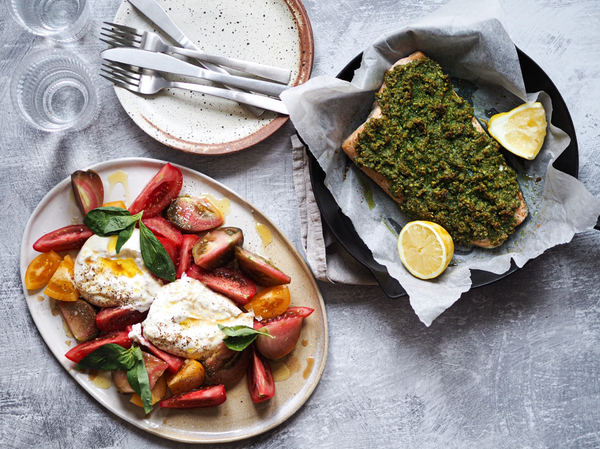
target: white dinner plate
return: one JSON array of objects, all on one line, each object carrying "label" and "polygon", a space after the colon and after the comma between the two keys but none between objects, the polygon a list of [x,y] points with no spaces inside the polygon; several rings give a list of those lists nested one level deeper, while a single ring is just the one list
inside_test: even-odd
[{"label": "white dinner plate", "polygon": [[[242,0],[156,0],[188,37],[205,52],[236,58],[249,60],[292,70],[291,87],[309,80],[313,63],[313,36],[309,20],[301,0],[272,0],[265,2]],[[258,117],[245,108],[234,102],[180,89],[166,89],[153,96],[139,96],[120,87],[115,87],[116,94],[126,112],[140,128],[155,139],[171,147],[188,152],[203,154],[223,154],[245,149],[263,140],[272,134],[287,121],[289,117],[268,111]],[[117,11],[113,22],[131,27],[157,32],[167,41],[177,45],[125,0]]]},{"label": "white dinner plate", "polygon": [[[130,395],[119,394],[112,383],[105,384],[110,377],[105,375],[94,379],[89,373],[76,371],[75,364],[64,357],[65,353],[77,343],[66,334],[62,319],[53,301],[42,293],[43,289],[32,291],[24,290],[29,309],[42,338],[65,369],[84,389],[106,408],[124,420],[153,434],[172,440],[196,443],[227,442],[251,437],[273,428],[292,416],[308,399],[319,382],[325,366],[328,346],[328,332],[325,309],[322,296],[310,270],[294,246],[272,221],[238,195],[205,175],[177,165],[184,175],[182,194],[197,195],[207,193],[213,196],[226,212],[226,225],[240,227],[244,233],[244,247],[268,258],[293,279],[289,285],[292,300],[291,305],[311,307],[315,310],[304,322],[300,340],[292,353],[273,365],[283,380],[276,382],[276,394],[271,400],[256,405],[250,399],[246,378],[227,389],[227,401],[220,406],[207,409],[173,410],[155,408],[148,416],[144,416],[143,410],[129,402]],[[55,229],[75,223],[81,223],[82,218],[74,198],[69,177],[58,184],[46,195],[34,211],[27,224],[22,241],[20,264],[22,280],[29,263],[38,253],[31,246],[39,237]],[[105,201],[123,200],[128,206],[166,162],[151,159],[125,158],[102,163],[89,167],[101,176],[105,189]],[[265,233],[256,231],[258,223],[266,226],[272,236],[272,243],[266,245]]]}]

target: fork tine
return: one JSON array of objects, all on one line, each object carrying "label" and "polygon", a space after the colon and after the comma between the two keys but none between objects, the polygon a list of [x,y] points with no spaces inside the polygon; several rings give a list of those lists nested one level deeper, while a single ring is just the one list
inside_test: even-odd
[{"label": "fork tine", "polygon": [[143,35],[139,34],[131,33],[124,32],[120,30],[110,29],[102,26],[101,30],[107,32],[107,34],[101,33],[102,34],[109,37],[113,36],[117,36],[125,39],[132,40],[141,41],[143,36]]},{"label": "fork tine", "polygon": [[124,88],[130,90],[136,90],[136,87],[133,86],[129,84],[124,83],[116,79],[109,76],[103,75],[105,74],[100,73],[100,76],[106,79],[116,86]]},{"label": "fork tine", "polygon": [[139,82],[141,77],[141,73],[134,69],[130,66],[121,66],[112,64],[108,64],[104,63],[102,66],[104,69],[104,71],[109,71],[114,74],[117,75],[125,80],[131,80],[131,82]]},{"label": "fork tine", "polygon": [[113,28],[127,33],[136,35],[141,37],[142,35],[142,31],[135,28],[109,22],[104,22],[104,24],[109,26]]},{"label": "fork tine", "polygon": [[100,40],[112,46],[118,47],[122,46],[129,47],[140,47],[141,42],[136,40],[132,40],[128,38],[122,38],[114,35],[110,35],[103,33],[99,33],[103,36],[109,38],[107,39],[100,38]]},{"label": "fork tine", "polygon": [[114,82],[118,82],[132,86],[138,87],[140,82],[141,74],[136,73],[123,67],[119,67],[107,64],[102,64],[101,72],[107,74],[110,78],[102,74],[100,75]]}]

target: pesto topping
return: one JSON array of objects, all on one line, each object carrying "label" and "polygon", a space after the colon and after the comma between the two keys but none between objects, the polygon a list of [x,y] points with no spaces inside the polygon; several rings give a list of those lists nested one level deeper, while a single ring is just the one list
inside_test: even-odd
[{"label": "pesto topping", "polygon": [[473,126],[474,111],[469,103],[455,94],[451,83],[438,64],[425,57],[397,67],[385,74],[385,88],[375,96],[381,108],[382,116],[368,121],[358,139],[355,163],[360,167],[367,167],[383,175],[390,183],[390,192],[401,201],[400,208],[413,219],[430,220],[443,226],[450,234],[457,245],[468,245],[475,241],[488,239],[494,246],[505,240],[514,230],[516,222],[515,211],[521,205],[518,196],[520,190],[514,170],[507,165],[497,142],[485,133],[479,132]]}]

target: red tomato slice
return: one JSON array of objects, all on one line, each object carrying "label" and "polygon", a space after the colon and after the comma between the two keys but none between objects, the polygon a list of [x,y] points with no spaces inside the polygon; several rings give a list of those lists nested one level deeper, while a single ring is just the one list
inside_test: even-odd
[{"label": "red tomato slice", "polygon": [[148,312],[140,312],[134,309],[123,307],[112,307],[110,308],[104,308],[99,311],[96,316],[96,324],[99,329],[104,332],[112,332],[126,329],[130,325],[136,324],[142,322],[147,316]]},{"label": "red tomato slice", "polygon": [[[167,370],[171,373],[176,373],[180,369],[183,364],[185,360],[184,358],[167,353],[161,350],[155,346],[148,340],[142,336],[137,336],[136,339],[138,343],[148,349],[148,351],[168,364]],[[131,326],[128,326],[127,331],[129,333],[131,329]]]},{"label": "red tomato slice", "polygon": [[290,353],[294,348],[299,338],[302,328],[303,319],[309,316],[315,310],[307,307],[290,307],[283,314],[274,318],[255,323],[254,328],[266,327],[270,334],[273,338],[259,336],[255,342],[256,349],[265,357],[272,359],[278,359]]},{"label": "red tomato slice", "polygon": [[140,194],[128,208],[129,212],[134,215],[144,210],[143,217],[152,217],[159,214],[179,195],[183,182],[183,175],[179,169],[167,163],[155,176],[143,190]]},{"label": "red tomato slice", "polygon": [[226,393],[224,385],[216,385],[184,393],[161,401],[160,403],[160,407],[165,408],[176,408],[180,409],[195,408],[205,408],[220,405],[226,401]]},{"label": "red tomato slice", "polygon": [[178,262],[176,274],[176,279],[180,279],[184,272],[185,274],[192,264],[192,249],[195,244],[199,239],[198,235],[192,234],[185,234],[182,238],[183,240],[181,246],[179,247]]},{"label": "red tomato slice", "polygon": [[81,248],[88,238],[92,236],[93,232],[83,224],[79,224],[75,225],[69,225],[51,232],[38,239],[33,245],[33,249],[41,253],[52,251],[61,252]]},{"label": "red tomato slice", "polygon": [[43,287],[48,283],[59,266],[62,259],[60,255],[53,251],[49,251],[35,257],[28,266],[24,277],[25,279],[25,285],[28,290],[38,289]]},{"label": "red tomato slice", "polygon": [[172,261],[174,266],[177,267],[178,261],[178,247],[169,239],[162,236],[155,236],[163,246]]},{"label": "red tomato slice", "polygon": [[257,284],[261,286],[274,286],[291,283],[290,277],[274,266],[272,262],[265,258],[242,248],[241,246],[235,246],[235,257],[238,263],[240,270],[249,277]]},{"label": "red tomato slice", "polygon": [[126,330],[108,334],[90,341],[79,344],[67,352],[65,355],[68,359],[76,363],[80,362],[85,357],[93,352],[100,347],[110,343],[117,344],[125,348],[130,348],[132,343]]},{"label": "red tomato slice", "polygon": [[248,369],[247,375],[249,391],[253,402],[257,403],[265,401],[273,397],[275,393],[275,385],[270,366],[268,361],[266,361],[253,347],[252,350],[251,362]]},{"label": "red tomato slice", "polygon": [[169,240],[177,247],[181,246],[183,240],[183,236],[181,232],[170,222],[166,219],[160,216],[156,216],[154,217],[144,217],[142,221],[153,233],[156,236],[161,236]]},{"label": "red tomato slice", "polygon": [[198,280],[203,283],[211,289],[228,297],[240,305],[247,304],[252,298],[256,294],[257,288],[253,281],[239,272],[226,267],[217,268],[211,271],[204,270],[197,265],[193,265],[187,272],[187,275]]}]

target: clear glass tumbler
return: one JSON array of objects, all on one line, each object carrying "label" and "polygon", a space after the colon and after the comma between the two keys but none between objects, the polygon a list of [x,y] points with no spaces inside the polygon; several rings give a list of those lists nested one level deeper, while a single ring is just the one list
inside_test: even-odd
[{"label": "clear glass tumbler", "polygon": [[38,129],[46,131],[80,130],[89,125],[96,115],[98,103],[98,98],[94,78],[84,62],[75,55],[63,50],[46,50],[29,55],[19,64],[13,74],[10,91],[13,104],[23,118]]},{"label": "clear glass tumbler", "polygon": [[76,40],[82,37],[86,32],[90,14],[90,8],[88,0],[7,0],[8,8],[11,14],[20,25],[31,33],[42,36],[61,42]]}]

